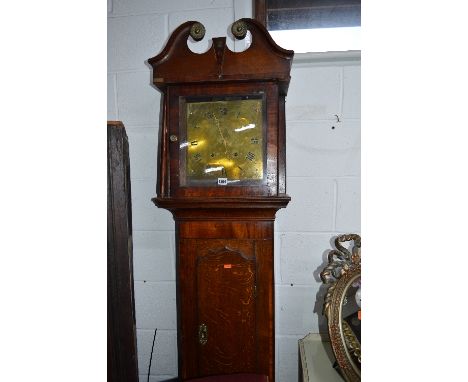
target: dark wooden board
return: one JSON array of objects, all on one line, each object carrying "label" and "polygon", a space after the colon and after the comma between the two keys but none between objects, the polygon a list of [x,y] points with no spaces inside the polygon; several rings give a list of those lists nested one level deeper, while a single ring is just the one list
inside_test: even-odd
[{"label": "dark wooden board", "polygon": [[107,158],[108,162],[108,184],[107,189],[108,203],[107,214],[108,218],[107,233],[107,301],[108,348],[108,382],[138,382],[138,370],[134,303],[133,272],[130,175],[128,141],[124,126],[120,121],[108,122],[107,128],[108,136]]}]

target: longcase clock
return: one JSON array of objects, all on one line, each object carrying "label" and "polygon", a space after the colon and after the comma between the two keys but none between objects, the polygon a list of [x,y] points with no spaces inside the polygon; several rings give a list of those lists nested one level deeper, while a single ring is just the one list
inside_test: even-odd
[{"label": "longcase clock", "polygon": [[156,206],[172,211],[176,226],[177,308],[178,328],[179,378],[183,380],[210,375],[238,373],[252,373],[268,375],[270,382],[274,382],[274,221],[277,210],[286,207],[291,198],[286,194],[285,169],[285,97],[288,89],[293,51],[283,49],[276,44],[263,26],[253,19],[240,19],[233,24],[231,29],[235,38],[242,39],[249,33],[252,44],[243,52],[233,52],[226,47],[226,37],[213,38],[211,49],[202,54],[193,53],[187,46],[187,39],[202,40],[206,30],[201,23],[193,21],[184,23],[174,31],[160,54],[148,60],[153,68],[153,83],[163,94],[158,166],[157,196],[153,200]]}]

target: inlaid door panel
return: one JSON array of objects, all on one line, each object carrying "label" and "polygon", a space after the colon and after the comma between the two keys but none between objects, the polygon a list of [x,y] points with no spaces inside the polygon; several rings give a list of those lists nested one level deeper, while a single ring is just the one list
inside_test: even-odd
[{"label": "inlaid door panel", "polygon": [[201,375],[242,372],[255,372],[257,365],[256,353],[257,347],[256,322],[256,272],[255,241],[223,240],[201,240],[197,242],[196,277],[196,284],[198,331],[198,368]]}]

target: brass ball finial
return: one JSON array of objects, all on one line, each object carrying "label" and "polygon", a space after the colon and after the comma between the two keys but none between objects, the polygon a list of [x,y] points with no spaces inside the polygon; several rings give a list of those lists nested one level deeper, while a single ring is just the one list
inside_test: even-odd
[{"label": "brass ball finial", "polygon": [[199,22],[197,22],[193,24],[190,30],[190,35],[195,41],[199,41],[202,40],[205,35],[205,27]]},{"label": "brass ball finial", "polygon": [[236,39],[242,39],[246,36],[247,30],[247,26],[245,22],[240,20],[238,20],[232,24],[231,30]]}]

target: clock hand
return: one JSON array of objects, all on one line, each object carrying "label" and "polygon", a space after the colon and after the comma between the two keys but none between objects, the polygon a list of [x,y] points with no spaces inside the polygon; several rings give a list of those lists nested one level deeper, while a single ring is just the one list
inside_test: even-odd
[{"label": "clock hand", "polygon": [[228,152],[227,147],[227,143],[225,138],[220,128],[220,124],[218,119],[217,119],[216,115],[212,116],[214,117],[217,127],[219,133],[223,142],[225,149],[225,153],[227,156]]}]

